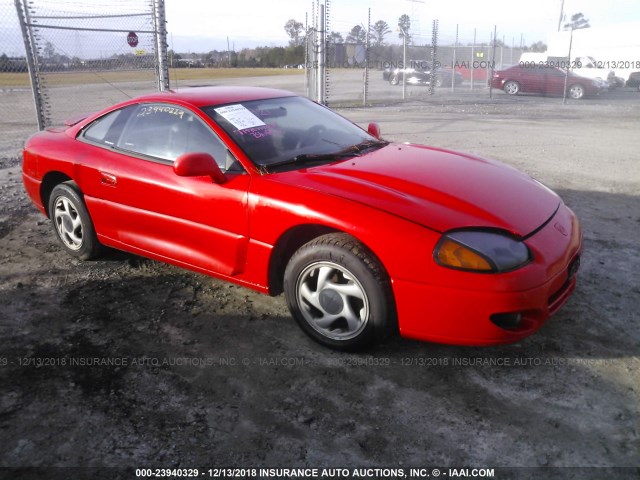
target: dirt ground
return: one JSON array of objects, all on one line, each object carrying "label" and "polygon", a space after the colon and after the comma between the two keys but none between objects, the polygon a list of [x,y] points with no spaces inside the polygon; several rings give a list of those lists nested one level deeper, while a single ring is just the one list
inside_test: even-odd
[{"label": "dirt ground", "polygon": [[[493,101],[471,97],[448,101],[446,96],[401,105],[339,111],[361,125],[375,119],[388,140],[418,142],[472,152],[501,160],[531,174],[560,193],[583,222],[586,244],[577,290],[567,305],[537,334],[514,345],[485,348],[443,346],[395,338],[365,354],[341,354],[326,349],[310,341],[289,317],[283,297],[271,298],[194,273],[124,253],[112,252],[97,261],[80,262],[64,254],[56,242],[49,222],[31,206],[22,188],[18,160],[8,148],[0,162],[0,468],[0,478],[31,478],[38,473],[62,472],[62,478],[80,478],[49,467],[209,468],[310,467],[321,468],[390,467],[463,468],[548,467],[502,471],[494,478],[640,478],[640,92],[619,91],[602,98],[562,106],[558,99],[497,95]],[[616,471],[567,467],[628,467]],[[6,468],[43,467],[37,471],[13,471]],[[136,478],[131,471],[118,478]]]}]

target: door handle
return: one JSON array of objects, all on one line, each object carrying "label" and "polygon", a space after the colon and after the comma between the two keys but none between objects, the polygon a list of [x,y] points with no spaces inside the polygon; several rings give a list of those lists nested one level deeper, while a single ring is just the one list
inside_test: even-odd
[{"label": "door handle", "polygon": [[104,185],[114,187],[117,185],[117,177],[113,174],[106,172],[100,171],[100,181],[102,185]]}]

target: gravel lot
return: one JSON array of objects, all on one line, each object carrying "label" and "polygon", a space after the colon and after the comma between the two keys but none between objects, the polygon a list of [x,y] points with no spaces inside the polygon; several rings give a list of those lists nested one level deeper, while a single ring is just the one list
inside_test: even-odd
[{"label": "gravel lot", "polygon": [[[483,94],[418,96],[405,105],[392,102],[386,107],[341,109],[340,113],[363,125],[372,120],[379,122],[385,139],[413,141],[471,152],[498,159],[526,171],[560,193],[584,223],[586,246],[578,287],[572,299],[539,333],[517,344],[490,348],[464,348],[393,339],[374,351],[358,355],[335,353],[312,343],[289,317],[283,297],[270,298],[217,280],[125,253],[112,252],[97,261],[81,262],[61,253],[48,221],[31,206],[23,190],[16,152],[30,131],[20,126],[4,132],[0,164],[0,378],[3,390],[0,399],[0,467],[129,467],[138,468],[285,467],[349,468],[371,466],[398,467],[628,467],[617,471],[565,468],[503,471],[495,478],[640,478],[640,470],[640,142],[640,92],[617,91],[605,96],[563,106],[558,98],[508,97],[498,92],[492,101]],[[0,478],[30,478],[47,471],[3,471]],[[256,84],[287,82],[281,76],[252,81]]]}]

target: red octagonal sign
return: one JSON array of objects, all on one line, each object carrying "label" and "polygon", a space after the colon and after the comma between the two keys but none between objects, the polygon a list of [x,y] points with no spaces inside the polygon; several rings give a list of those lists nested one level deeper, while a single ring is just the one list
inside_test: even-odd
[{"label": "red octagonal sign", "polygon": [[127,42],[130,47],[136,47],[138,44],[138,37],[136,33],[134,32],[129,32],[127,36]]}]

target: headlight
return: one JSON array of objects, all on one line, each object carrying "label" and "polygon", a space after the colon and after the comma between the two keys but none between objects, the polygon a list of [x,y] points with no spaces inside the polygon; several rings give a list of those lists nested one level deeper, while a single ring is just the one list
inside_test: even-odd
[{"label": "headlight", "polygon": [[528,247],[522,242],[510,236],[505,232],[466,230],[445,233],[436,246],[434,253],[434,257],[437,263],[443,266],[455,269],[480,272],[507,272],[521,267],[530,261],[532,257]]}]

